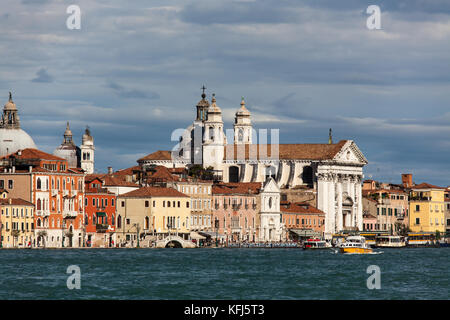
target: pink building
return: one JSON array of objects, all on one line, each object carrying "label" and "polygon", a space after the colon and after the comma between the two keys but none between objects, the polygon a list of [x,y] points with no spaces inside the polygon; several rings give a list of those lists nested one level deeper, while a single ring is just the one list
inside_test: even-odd
[{"label": "pink building", "polygon": [[260,204],[259,194],[261,187],[261,183],[223,183],[212,186],[213,215],[214,227],[218,226],[217,231],[223,242],[235,242],[246,241],[253,242],[258,239],[259,231],[259,221],[258,216]]}]

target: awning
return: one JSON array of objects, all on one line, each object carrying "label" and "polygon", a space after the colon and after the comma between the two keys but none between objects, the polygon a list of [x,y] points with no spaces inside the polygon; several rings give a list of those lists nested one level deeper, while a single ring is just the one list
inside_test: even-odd
[{"label": "awning", "polygon": [[211,236],[210,237],[215,239],[217,235],[217,238],[224,238],[226,237],[222,234],[217,233],[212,231],[199,231],[199,234],[207,236]]},{"label": "awning", "polygon": [[318,232],[313,231],[315,230],[307,229],[289,229],[289,231],[294,233],[300,237],[319,237],[322,235]]},{"label": "awning", "polygon": [[201,240],[202,239],[206,239],[205,237],[201,235],[196,232],[190,232],[190,238],[193,239]]},{"label": "awning", "polygon": [[104,212],[96,212],[97,217],[102,216],[106,216],[106,213]]}]

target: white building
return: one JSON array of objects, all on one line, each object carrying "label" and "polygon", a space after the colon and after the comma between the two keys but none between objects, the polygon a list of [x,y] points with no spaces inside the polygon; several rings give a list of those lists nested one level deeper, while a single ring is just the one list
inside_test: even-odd
[{"label": "white building", "polygon": [[289,189],[301,187],[316,190],[317,208],[326,213],[325,232],[326,237],[330,237],[334,233],[347,229],[362,229],[362,212],[361,183],[363,176],[363,168],[368,162],[353,140],[342,140],[337,143],[332,143],[331,134],[329,144],[267,144],[266,140],[258,144],[253,141],[257,132],[252,128],[251,115],[246,106],[243,98],[235,116],[233,143],[228,143],[223,128],[222,112],[213,94],[211,105],[203,92],[202,98],[197,104],[197,116],[192,125],[181,135],[179,143],[172,151],[158,151],[138,160],[139,165],[144,168],[153,165],[162,165],[168,167],[183,167],[195,164],[213,168],[218,176],[225,182],[263,182],[272,177],[280,189]]}]

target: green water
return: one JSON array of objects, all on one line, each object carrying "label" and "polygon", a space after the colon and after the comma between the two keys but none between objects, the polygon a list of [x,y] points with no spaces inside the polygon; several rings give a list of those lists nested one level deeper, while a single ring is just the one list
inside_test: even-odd
[{"label": "green water", "polygon": [[[445,299],[449,299],[450,248],[422,248],[386,249],[379,255],[347,255],[337,254],[330,250],[320,251],[304,251],[300,249],[221,249],[112,249],[12,250],[0,250],[0,299]],[[69,276],[66,272],[69,265],[79,265],[81,272],[81,289],[68,290],[66,283]],[[366,271],[369,265],[378,265],[381,271],[381,289],[368,290],[366,282],[369,275]]]}]

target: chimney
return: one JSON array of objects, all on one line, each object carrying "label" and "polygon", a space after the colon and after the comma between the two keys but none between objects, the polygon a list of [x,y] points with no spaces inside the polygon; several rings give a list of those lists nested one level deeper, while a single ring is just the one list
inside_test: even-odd
[{"label": "chimney", "polygon": [[402,174],[402,183],[403,187],[408,188],[412,187],[413,186],[412,179],[412,174],[408,173],[409,174]]},{"label": "chimney", "polygon": [[32,166],[29,166],[29,171],[31,174],[32,170]]},{"label": "chimney", "polygon": [[15,173],[15,166],[13,166],[12,169],[12,173]]},{"label": "chimney", "polygon": [[11,206],[12,203],[12,198],[9,198],[8,201]]},{"label": "chimney", "polygon": [[108,174],[112,174],[113,173],[113,169],[110,165],[108,168]]}]

